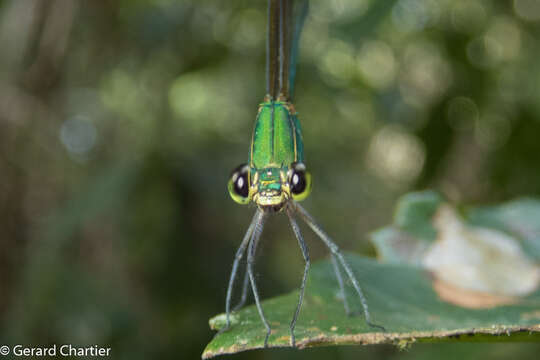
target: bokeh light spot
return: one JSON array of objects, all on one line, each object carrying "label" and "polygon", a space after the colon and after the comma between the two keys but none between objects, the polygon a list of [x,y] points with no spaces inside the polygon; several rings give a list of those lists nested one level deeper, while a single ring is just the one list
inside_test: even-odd
[{"label": "bokeh light spot", "polygon": [[210,93],[208,90],[207,83],[202,75],[197,73],[181,75],[172,85],[169,94],[169,102],[172,109],[175,114],[194,121],[201,116],[210,101]]},{"label": "bokeh light spot", "polygon": [[359,52],[357,61],[358,69],[361,75],[369,85],[377,89],[383,89],[389,87],[393,82],[395,78],[396,68],[396,63],[392,49],[384,42],[380,41],[369,41],[362,46]]},{"label": "bokeh light spot", "polygon": [[370,144],[367,156],[368,168],[391,186],[401,186],[406,185],[417,178],[423,167],[425,160],[425,147],[421,140],[401,127],[394,125],[388,125],[379,130],[373,138]]},{"label": "bokeh light spot", "polygon": [[407,32],[414,31],[420,31],[429,24],[437,22],[439,17],[440,9],[437,1],[423,0],[399,0],[394,6],[392,10],[392,22],[399,30]]},{"label": "bokeh light spot", "polygon": [[[217,133],[227,137],[232,140],[239,136],[246,136],[238,128],[247,125],[249,119],[254,117],[253,108],[245,105],[246,91],[244,80],[237,72],[231,72],[226,66],[209,72],[194,72],[183,74],[176,79],[170,86],[168,98],[169,104],[177,123],[176,130],[192,139],[200,139]],[[249,66],[243,68],[245,74],[249,73]]]},{"label": "bokeh light spot", "polygon": [[261,11],[254,9],[247,9],[238,14],[235,18],[236,26],[235,30],[231,37],[231,42],[233,47],[239,50],[256,49],[264,45],[265,37],[265,32],[266,16]]},{"label": "bokeh light spot", "polygon": [[77,157],[84,157],[92,150],[96,143],[97,137],[97,130],[94,124],[86,117],[78,115],[64,121],[61,126],[59,132],[60,140],[70,155]]},{"label": "bokeh light spot", "polygon": [[328,0],[317,2],[317,6],[310,6],[310,16],[313,16],[316,20],[333,21],[344,21],[362,16],[368,8],[372,0]]},{"label": "bokeh light spot", "polygon": [[487,12],[483,2],[475,1],[455,1],[451,9],[451,21],[452,25],[456,30],[467,33],[474,33],[483,27],[486,21],[487,16]]},{"label": "bokeh light spot", "polygon": [[496,55],[499,57],[495,60],[507,61],[515,59],[519,56],[521,48],[521,37],[520,30],[514,21],[506,17],[497,17],[486,32],[486,37],[497,43]]},{"label": "bokeh light spot", "polygon": [[502,52],[501,44],[491,37],[485,36],[481,36],[473,39],[468,43],[466,48],[467,56],[471,64],[472,64],[479,68],[486,68],[486,69],[494,67],[500,59]]},{"label": "bokeh light spot", "polygon": [[444,94],[452,82],[452,74],[450,66],[440,53],[441,51],[438,46],[430,42],[411,43],[405,50],[404,62],[400,76],[400,92],[405,102],[412,105],[424,107],[430,104]]},{"label": "bokeh light spot", "polygon": [[514,9],[517,15],[526,20],[533,21],[540,20],[540,0],[514,0]]},{"label": "bokeh light spot", "polygon": [[322,61],[320,64],[320,68],[325,80],[332,85],[341,87],[343,86],[352,79],[355,72],[354,52],[352,48],[348,43],[338,40],[333,40],[323,57]]}]

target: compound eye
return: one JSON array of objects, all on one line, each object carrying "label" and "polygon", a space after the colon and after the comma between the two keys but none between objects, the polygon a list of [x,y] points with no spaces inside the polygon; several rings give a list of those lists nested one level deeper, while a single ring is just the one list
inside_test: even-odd
[{"label": "compound eye", "polygon": [[249,167],[246,163],[236,168],[232,173],[230,178],[228,182],[228,187],[229,193],[233,200],[238,203],[243,204],[247,204],[249,201]]},{"label": "compound eye", "polygon": [[288,180],[290,189],[294,200],[300,201],[306,198],[309,194],[311,190],[311,177],[310,173],[306,171],[306,166],[302,163],[293,163],[289,172],[289,178]]}]

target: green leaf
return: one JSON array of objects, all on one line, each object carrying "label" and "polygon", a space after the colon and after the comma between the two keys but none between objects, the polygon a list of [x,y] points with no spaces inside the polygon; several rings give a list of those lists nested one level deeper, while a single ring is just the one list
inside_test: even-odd
[{"label": "green leaf", "polygon": [[[417,341],[428,341],[432,342],[456,340],[478,341],[540,341],[540,290],[513,305],[481,310],[467,309],[441,301],[433,290],[429,274],[421,269],[403,265],[378,263],[374,260],[356,255],[347,254],[347,259],[354,270],[366,294],[373,320],[386,328],[386,332],[381,332],[366,325],[362,315],[347,317],[338,295],[339,290],[329,261],[318,262],[312,267],[303,306],[295,331],[298,348],[327,345],[364,344],[390,343],[402,346]],[[202,358],[210,358],[217,355],[236,352],[263,347],[265,331],[255,307],[250,306],[233,315],[233,324],[229,330],[216,336],[205,349]],[[263,301],[263,308],[272,328],[268,347],[290,346],[289,324],[297,301],[298,292]],[[222,313],[209,321],[213,329],[223,328],[225,318]],[[360,306],[353,293],[349,291],[348,298],[359,312]]]},{"label": "green leaf", "polygon": [[378,257],[382,262],[399,263],[415,265],[420,265],[422,256],[429,246],[435,239],[437,235],[437,231],[434,226],[432,220],[441,204],[445,201],[439,194],[433,191],[425,191],[407,194],[401,197],[396,206],[393,225],[377,230],[370,234],[371,240],[377,251]]},{"label": "green leaf", "polygon": [[[540,216],[540,202],[533,200],[520,200],[497,206],[465,210],[463,217],[433,191],[405,195],[398,204],[394,224],[370,234],[382,263],[359,255],[345,254],[365,293],[373,322],[385,326],[386,333],[365,324],[361,305],[351,286],[347,284],[347,296],[350,305],[359,315],[347,317],[331,263],[327,260],[315,263],[311,268],[304,301],[296,327],[296,346],[300,348],[317,346],[390,343],[403,347],[416,342],[471,341],[540,341],[540,291],[536,286],[538,278],[537,253],[528,249],[537,249],[540,230],[537,220]],[[264,347],[265,329],[254,305],[232,314],[232,325],[230,329],[215,336],[203,352],[203,358]],[[290,347],[289,325],[298,299],[298,290],[286,295],[263,301],[263,309],[272,329],[268,347]],[[467,271],[456,271],[454,277],[448,275],[444,267],[438,268],[438,255],[442,265],[448,266],[446,250],[458,249],[457,260],[467,259],[468,245],[476,257],[489,259],[490,263],[483,264],[473,272],[482,276],[465,277]],[[222,314],[210,319],[210,327],[216,331],[224,326],[226,317]],[[524,269],[517,280],[502,279],[508,266],[515,270]],[[526,283],[520,289],[515,285],[519,279]],[[502,278],[489,278],[492,273]],[[478,290],[495,289],[492,293]],[[467,266],[478,266],[467,262]]]},{"label": "green leaf", "polygon": [[433,191],[425,191],[423,192],[417,192],[404,195],[398,202],[394,218],[395,224],[403,230],[422,239],[433,240],[437,234],[431,220],[439,206],[443,201],[442,197],[437,193]]}]

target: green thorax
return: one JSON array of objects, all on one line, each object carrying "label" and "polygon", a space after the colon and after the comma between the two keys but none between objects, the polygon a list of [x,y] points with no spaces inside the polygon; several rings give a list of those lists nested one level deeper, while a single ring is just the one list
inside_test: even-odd
[{"label": "green thorax", "polygon": [[304,162],[303,145],[300,125],[295,110],[291,103],[281,100],[276,101],[272,100],[266,100],[260,104],[253,133],[249,156],[249,166],[254,170],[268,168],[288,168],[292,162]]}]

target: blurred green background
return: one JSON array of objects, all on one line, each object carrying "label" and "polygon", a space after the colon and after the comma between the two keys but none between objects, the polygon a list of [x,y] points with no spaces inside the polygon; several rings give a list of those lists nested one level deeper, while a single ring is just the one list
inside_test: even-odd
[{"label": "blurred green background", "polygon": [[[231,0],[180,1],[176,0],[0,0],[0,343],[42,345],[67,343],[111,347],[114,359],[197,359],[212,335],[206,320],[224,309],[225,291],[234,254],[255,209],[234,204],[225,187],[231,170],[246,159],[256,108],[264,95],[265,1]],[[540,0],[425,1],[313,0],[302,38],[295,101],[303,125],[307,162],[314,179],[314,190],[305,205],[344,249],[374,255],[365,234],[391,221],[394,203],[401,194],[415,189],[434,188],[455,202],[471,204],[497,203],[522,195],[540,196],[540,65]],[[260,351],[241,354],[233,358],[285,359],[422,358],[533,358],[540,350],[537,344],[419,344],[402,353],[392,346]],[[280,215],[268,221],[256,267],[263,299],[298,288],[303,260],[289,227]],[[327,256],[327,251],[312,234],[305,232],[313,260]]]}]

